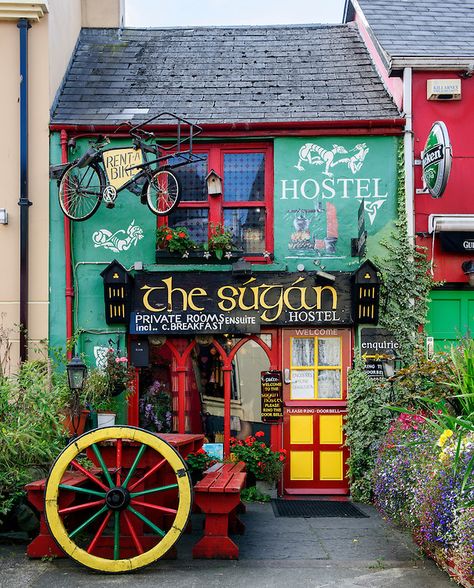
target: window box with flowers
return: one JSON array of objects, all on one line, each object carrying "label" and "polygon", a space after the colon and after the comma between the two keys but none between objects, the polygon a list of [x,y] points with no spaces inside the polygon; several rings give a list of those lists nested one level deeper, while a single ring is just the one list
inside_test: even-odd
[{"label": "window box with flowers", "polygon": [[219,223],[211,224],[211,235],[206,243],[199,246],[190,238],[187,229],[182,227],[172,228],[164,225],[158,228],[157,233],[157,240],[156,261],[170,263],[180,262],[197,263],[232,263],[241,258],[243,254],[243,250],[236,250],[233,245],[233,237],[231,231]]}]

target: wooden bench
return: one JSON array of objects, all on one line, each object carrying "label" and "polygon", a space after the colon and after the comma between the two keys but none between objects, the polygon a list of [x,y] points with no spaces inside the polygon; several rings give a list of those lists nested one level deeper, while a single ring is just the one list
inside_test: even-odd
[{"label": "wooden bench", "polygon": [[[46,556],[63,557],[67,557],[62,549],[58,546],[50,533],[46,523],[44,512],[45,508],[44,503],[44,498],[46,479],[41,479],[30,483],[25,486],[28,502],[38,511],[40,518],[40,524],[39,535],[32,540],[27,547],[27,555],[31,558],[41,558]],[[87,477],[79,472],[68,472],[63,478],[61,482],[70,486],[80,486],[87,482]],[[64,493],[61,497],[61,508],[65,508],[71,506],[74,500],[74,492],[69,493]]]},{"label": "wooden bench", "polygon": [[196,504],[205,515],[204,535],[193,548],[192,552],[193,558],[222,559],[238,559],[239,553],[238,546],[229,538],[229,532],[243,534],[246,526],[237,518],[237,510],[240,504],[240,491],[244,488],[246,476],[244,462],[217,464],[207,470],[203,479],[194,486],[194,495]]}]

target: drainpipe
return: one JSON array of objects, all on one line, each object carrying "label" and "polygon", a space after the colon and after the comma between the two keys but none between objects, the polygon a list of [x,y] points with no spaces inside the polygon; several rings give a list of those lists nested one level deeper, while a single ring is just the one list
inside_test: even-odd
[{"label": "drainpipe", "polygon": [[[72,272],[71,237],[71,222],[69,218],[64,215],[64,238],[65,260],[65,286],[66,308],[66,339],[69,343],[73,335],[73,304],[74,292]],[[68,163],[68,138],[67,131],[62,128],[60,136],[61,156],[61,163]],[[68,359],[72,359],[72,349],[68,349],[67,354]]]},{"label": "drainpipe", "polygon": [[17,24],[20,34],[20,94],[19,98],[20,108],[20,198],[18,204],[20,208],[20,299],[19,303],[20,337],[20,361],[26,361],[28,354],[28,284],[29,274],[28,259],[29,207],[32,203],[28,200],[28,30],[31,26],[27,19],[20,19]]},{"label": "drainpipe", "polygon": [[405,178],[405,202],[407,222],[407,231],[409,239],[414,239],[414,158],[413,135],[412,95],[412,68],[404,68],[403,75],[403,108],[406,120],[404,136],[404,156]]}]

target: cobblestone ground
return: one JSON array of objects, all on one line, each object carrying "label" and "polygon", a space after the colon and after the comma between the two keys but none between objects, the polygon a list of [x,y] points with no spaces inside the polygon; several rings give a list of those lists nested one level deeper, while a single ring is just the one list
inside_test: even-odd
[{"label": "cobblestone ground", "polygon": [[158,562],[147,568],[129,575],[106,575],[92,572],[67,559],[50,561],[30,560],[25,556],[25,545],[0,545],[0,588],[59,588],[123,586],[173,588],[212,587],[263,587],[366,588],[441,588],[456,585],[432,561],[421,558],[409,537],[388,526],[371,507],[360,506],[369,518],[276,518],[269,504],[250,504],[241,519],[246,525],[246,534],[235,538],[240,548],[240,561],[192,560],[191,550],[201,533],[203,517],[193,514],[193,533],[183,535],[178,545],[178,559]]}]

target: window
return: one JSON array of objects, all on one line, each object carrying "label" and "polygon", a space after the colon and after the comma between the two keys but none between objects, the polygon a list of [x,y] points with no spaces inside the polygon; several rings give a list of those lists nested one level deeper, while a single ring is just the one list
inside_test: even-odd
[{"label": "window", "polygon": [[[186,227],[195,241],[200,244],[207,242],[211,224],[221,223],[233,232],[235,248],[244,252],[247,258],[264,259],[267,252],[273,251],[273,166],[272,147],[267,144],[253,144],[251,145],[215,145],[208,147],[200,146],[195,149],[205,160],[174,169],[181,183],[182,198],[179,207],[168,216],[168,223],[170,227],[182,226]],[[209,196],[207,192],[206,176],[212,169],[223,179],[223,194]]]},{"label": "window", "polygon": [[298,400],[334,400],[342,398],[341,376],[342,372],[342,360],[341,339],[337,337],[312,337],[306,338],[294,336],[291,340],[291,400]]}]

